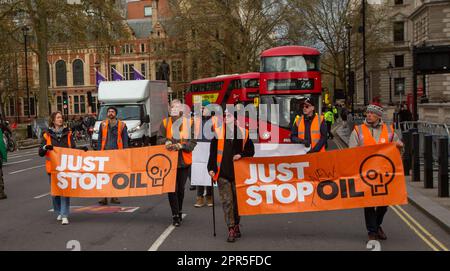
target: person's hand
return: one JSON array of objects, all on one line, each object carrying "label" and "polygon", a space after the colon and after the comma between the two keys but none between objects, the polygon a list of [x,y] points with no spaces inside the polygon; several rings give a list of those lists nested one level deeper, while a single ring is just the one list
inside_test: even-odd
[{"label": "person's hand", "polygon": [[209,171],[209,173],[210,177],[214,177],[215,176],[215,172],[213,171]]},{"label": "person's hand", "polygon": [[397,141],[396,143],[396,147],[400,149],[401,149],[405,146],[404,145],[401,141]]},{"label": "person's hand", "polygon": [[236,161],[242,158],[243,157],[239,154],[237,154],[233,156],[233,161]]},{"label": "person's hand", "polygon": [[304,141],[304,145],[306,148],[310,148],[310,142],[306,141]]},{"label": "person's hand", "polygon": [[53,146],[51,145],[45,145],[44,148],[46,150],[53,150]]},{"label": "person's hand", "polygon": [[183,147],[181,143],[176,143],[178,144],[174,144],[175,148],[175,150],[180,151],[178,150],[182,150]]},{"label": "person's hand", "polygon": [[173,144],[166,144],[166,149],[170,151],[175,151],[176,149],[175,150],[175,145]]}]

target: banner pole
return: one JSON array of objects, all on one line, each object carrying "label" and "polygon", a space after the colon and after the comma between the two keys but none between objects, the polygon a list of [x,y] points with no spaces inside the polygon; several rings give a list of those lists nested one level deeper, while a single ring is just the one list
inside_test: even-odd
[{"label": "banner pole", "polygon": [[211,189],[212,205],[213,222],[213,236],[216,237],[216,233],[215,218],[215,207],[214,190],[214,185],[213,178],[211,178]]}]

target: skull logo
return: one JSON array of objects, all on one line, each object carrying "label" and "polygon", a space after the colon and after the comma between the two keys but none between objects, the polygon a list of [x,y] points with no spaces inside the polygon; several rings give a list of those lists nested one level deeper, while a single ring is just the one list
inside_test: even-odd
[{"label": "skull logo", "polygon": [[147,174],[152,181],[152,185],[153,187],[158,186],[163,186],[164,184],[164,179],[169,173],[172,167],[172,164],[170,159],[166,156],[162,154],[156,154],[151,157],[148,161],[146,167]]},{"label": "skull logo", "polygon": [[395,174],[395,167],[392,161],[386,156],[380,154],[376,154],[368,157],[361,163],[360,170],[360,176],[364,183],[371,187],[371,191],[373,196],[384,195],[388,195],[388,184],[394,180]]}]

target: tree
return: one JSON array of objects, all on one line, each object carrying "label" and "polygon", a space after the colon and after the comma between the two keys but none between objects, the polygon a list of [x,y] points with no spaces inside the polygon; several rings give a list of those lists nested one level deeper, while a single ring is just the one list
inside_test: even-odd
[{"label": "tree", "polygon": [[64,48],[68,48],[75,47],[81,44],[93,43],[97,49],[102,50],[112,43],[113,40],[126,36],[125,25],[121,16],[116,8],[113,0],[70,0],[65,1],[61,0],[15,0],[8,1],[1,5],[0,12],[4,18],[14,26],[8,33],[17,43],[21,43],[21,40],[17,38],[17,34],[23,25],[27,25],[31,31],[31,41],[30,48],[37,54],[39,65],[39,117],[47,117],[48,115],[47,58],[47,54],[50,48],[57,45]]}]

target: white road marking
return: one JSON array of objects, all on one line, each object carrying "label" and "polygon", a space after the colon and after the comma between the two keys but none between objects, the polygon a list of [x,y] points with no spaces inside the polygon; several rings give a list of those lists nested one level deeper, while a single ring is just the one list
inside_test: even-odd
[{"label": "white road marking", "polygon": [[33,159],[25,159],[27,160],[23,160],[14,162],[9,162],[4,164],[5,166],[8,165],[16,164],[30,161]]},{"label": "white road marking", "polygon": [[39,199],[44,197],[50,195],[50,192],[47,193],[43,194],[42,194],[35,197],[33,198],[35,199]]},{"label": "white road marking", "polygon": [[30,170],[38,168],[45,167],[45,165],[39,165],[41,166],[37,166],[24,169],[16,171],[9,173],[9,175],[11,175],[19,173]]},{"label": "white road marking", "polygon": [[18,155],[12,156],[8,156],[8,159],[13,159],[20,158],[28,156],[38,156],[38,154],[36,153],[29,153],[31,154]]},{"label": "white road marking", "polygon": [[[165,240],[172,232],[176,227],[172,225],[170,225],[152,245],[148,250],[149,251],[157,251],[158,249],[162,244]],[[182,214],[183,220],[186,216],[186,214]]]}]

